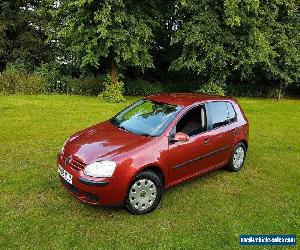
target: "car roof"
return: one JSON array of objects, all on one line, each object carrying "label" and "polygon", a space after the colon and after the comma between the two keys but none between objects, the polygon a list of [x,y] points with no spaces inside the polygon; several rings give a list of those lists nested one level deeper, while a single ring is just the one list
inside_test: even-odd
[{"label": "car roof", "polygon": [[144,98],[153,101],[165,103],[173,105],[184,106],[189,106],[200,102],[215,101],[220,100],[224,101],[226,100],[235,101],[235,99],[228,97],[211,95],[207,95],[194,93],[166,93],[168,94],[163,94],[148,96]]}]

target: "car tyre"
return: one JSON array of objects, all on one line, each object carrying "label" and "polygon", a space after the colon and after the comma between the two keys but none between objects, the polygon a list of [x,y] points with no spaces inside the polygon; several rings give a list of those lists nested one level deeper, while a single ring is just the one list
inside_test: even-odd
[{"label": "car tyre", "polygon": [[162,182],[158,175],[154,171],[149,170],[139,173],[131,183],[127,193],[125,204],[125,208],[130,212],[134,214],[145,214],[150,212],[154,210],[159,204],[161,199],[162,193]]},{"label": "car tyre", "polygon": [[232,172],[236,172],[240,170],[243,166],[246,155],[246,147],[244,143],[240,142],[234,148],[232,152],[232,154],[230,158],[230,161],[228,166],[228,170]]}]

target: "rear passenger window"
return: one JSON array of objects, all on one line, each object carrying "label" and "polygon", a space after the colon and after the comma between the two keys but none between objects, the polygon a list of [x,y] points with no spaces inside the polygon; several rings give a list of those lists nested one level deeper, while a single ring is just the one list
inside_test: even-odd
[{"label": "rear passenger window", "polygon": [[228,112],[228,114],[229,122],[233,122],[236,121],[236,114],[234,109],[231,103],[227,102]]},{"label": "rear passenger window", "polygon": [[209,102],[208,105],[210,110],[212,121],[213,128],[216,128],[227,124],[228,122],[228,112],[227,103],[225,102]]},{"label": "rear passenger window", "polygon": [[217,102],[212,102],[208,103],[208,106],[210,110],[212,122],[213,129],[227,124],[232,122],[236,121],[236,114],[234,109],[231,103],[229,102],[223,102],[219,101]]}]

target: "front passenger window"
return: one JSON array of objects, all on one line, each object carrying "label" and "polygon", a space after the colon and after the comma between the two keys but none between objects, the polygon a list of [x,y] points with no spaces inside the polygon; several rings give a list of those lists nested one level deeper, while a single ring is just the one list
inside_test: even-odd
[{"label": "front passenger window", "polygon": [[206,115],[204,106],[198,106],[186,112],[183,116],[178,122],[176,126],[176,133],[178,132],[182,132],[190,136],[192,136],[200,133],[206,131]]}]

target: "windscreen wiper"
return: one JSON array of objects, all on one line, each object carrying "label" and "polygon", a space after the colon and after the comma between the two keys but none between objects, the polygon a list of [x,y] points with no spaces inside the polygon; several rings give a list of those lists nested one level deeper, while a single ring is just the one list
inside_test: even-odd
[{"label": "windscreen wiper", "polygon": [[118,127],[123,130],[128,132],[132,132],[131,133],[133,132],[129,130],[123,126],[119,124]]},{"label": "windscreen wiper", "polygon": [[153,137],[153,136],[146,133],[140,133],[132,131],[119,124],[118,127],[119,128],[125,131],[139,135],[149,137]]},{"label": "windscreen wiper", "polygon": [[150,137],[154,137],[155,136],[145,133],[135,133],[142,136]]}]

